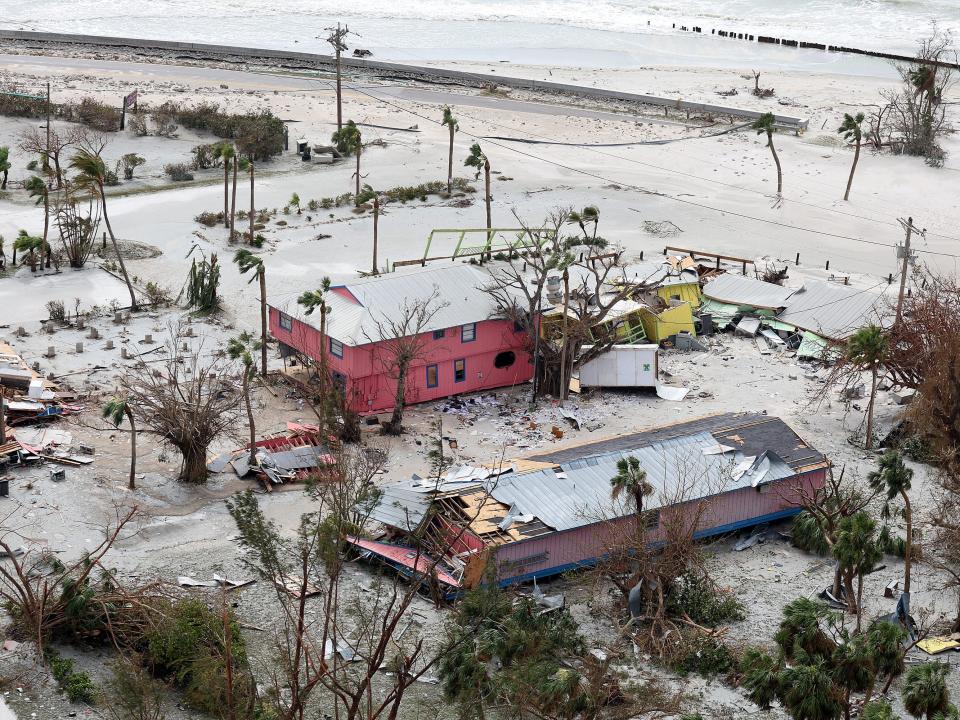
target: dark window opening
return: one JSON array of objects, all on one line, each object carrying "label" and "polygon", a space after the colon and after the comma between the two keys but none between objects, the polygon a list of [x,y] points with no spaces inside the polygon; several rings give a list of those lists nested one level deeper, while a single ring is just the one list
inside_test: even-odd
[{"label": "dark window opening", "polygon": [[494,368],[501,369],[508,368],[513,365],[516,360],[516,354],[512,351],[506,351],[496,354],[494,361]]},{"label": "dark window opening", "polygon": [[443,338],[445,335],[445,331],[444,329],[441,329],[433,331],[433,339],[436,340]]},{"label": "dark window opening", "polygon": [[461,359],[454,362],[454,381],[457,383],[464,382],[466,378],[465,359]]}]

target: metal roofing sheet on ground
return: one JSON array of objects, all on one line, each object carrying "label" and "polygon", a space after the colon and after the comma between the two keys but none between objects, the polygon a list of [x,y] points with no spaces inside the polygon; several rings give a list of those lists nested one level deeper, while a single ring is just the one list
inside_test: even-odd
[{"label": "metal roofing sheet on ground", "polygon": [[844,340],[861,328],[872,323],[889,325],[890,315],[885,296],[868,290],[858,289],[832,282],[810,281],[791,295],[783,312],[779,314],[778,319],[830,339]]},{"label": "metal roofing sheet on ground", "polygon": [[512,506],[514,514],[531,514],[555,530],[566,530],[626,515],[634,511],[624,493],[615,501],[611,495],[611,480],[617,473],[617,462],[629,456],[636,457],[654,491],[644,504],[647,510],[690,501],[793,476],[795,471],[774,453],[766,452],[754,457],[727,445],[727,452],[714,452],[719,444],[710,432],[699,432],[692,435],[670,439],[647,446],[579,459],[562,465],[560,472],[546,470],[501,478],[489,488],[496,501]]},{"label": "metal roofing sheet on ground", "polygon": [[704,285],[702,293],[705,297],[722,302],[736,305],[770,309],[774,309],[784,307],[794,290],[754,278],[727,272],[716,277]]}]

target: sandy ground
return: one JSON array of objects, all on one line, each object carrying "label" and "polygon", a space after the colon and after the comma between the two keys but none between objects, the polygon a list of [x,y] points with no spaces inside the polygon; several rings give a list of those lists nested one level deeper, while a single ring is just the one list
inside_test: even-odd
[{"label": "sandy ground", "polygon": [[[955,272],[960,247],[957,140],[945,142],[954,152],[943,169],[927,168],[920,160],[863,154],[850,203],[840,202],[852,153],[839,145],[834,129],[843,113],[867,107],[890,80],[769,72],[760,82],[778,89],[774,101],[753,100],[745,72],[653,68],[614,72],[564,70],[562,79],[717,103],[717,90],[739,89],[727,102],[810,117],[810,131],[802,137],[776,136],[785,171],[784,197],[773,198],[774,170],[765,144],[750,131],[702,137],[730,126],[621,113],[613,103],[545,113],[541,104],[554,99],[512,92],[510,100],[538,104],[524,107],[454,88],[396,87],[358,77],[345,96],[345,116],[363,123],[365,141],[383,140],[363,153],[364,181],[380,189],[444,178],[447,132],[437,124],[443,104],[451,103],[461,124],[454,153],[458,166],[475,136],[523,137],[565,143],[610,143],[669,140],[668,144],[593,148],[480,139],[493,164],[494,225],[515,226],[514,214],[536,223],[554,206],[600,206],[600,232],[632,257],[662,253],[665,240],[643,232],[643,220],[670,220],[684,230],[671,244],[778,262],[802,257],[787,284],[846,272],[857,287],[882,289],[896,268],[897,216],[909,214],[928,231],[919,259],[942,272]],[[81,271],[41,277],[24,268],[0,281],[0,337],[88,398],[89,411],[60,426],[97,449],[92,466],[68,469],[66,483],[53,483],[47,467],[20,472],[4,511],[24,536],[73,557],[91,544],[117,504],[137,503],[144,511],[139,533],[119,544],[112,561],[129,578],[243,572],[235,532],[221,500],[246,483],[223,475],[199,490],[175,483],[176,457],[143,439],[138,491],[125,490],[126,434],[99,427],[97,393],[108,393],[123,364],[120,347],[146,350],[145,334],[160,340],[174,312],[143,314],[118,325],[109,316],[92,319],[103,338],[85,341],[86,331],[59,328],[52,336],[40,332],[46,301],[59,298],[86,311],[123,299],[123,285],[93,265]],[[556,441],[549,426],[562,424],[559,408],[547,401],[535,413],[541,431],[522,433],[526,388],[475,399],[465,411],[445,412],[444,402],[410,409],[408,436],[385,445],[390,457],[385,483],[425,468],[424,438],[438,413],[458,443],[458,460],[483,462],[714,412],[749,410],[779,415],[847,472],[863,479],[876,458],[847,442],[863,422],[862,410],[834,397],[818,402],[823,375],[785,356],[762,354],[754,342],[723,336],[710,339],[709,353],[664,353],[661,364],[675,384],[692,388],[686,401],[672,404],[645,393],[605,393],[571,400],[585,424]],[[229,265],[225,230],[194,223],[194,215],[223,206],[222,174],[216,170],[200,173],[190,187],[173,186],[162,177],[163,164],[187,160],[191,146],[210,139],[183,133],[175,140],[112,135],[107,160],[135,150],[147,158],[137,181],[119,186],[107,201],[118,236],[158,248],[159,257],[129,261],[130,273],[178,292],[186,279],[186,254],[194,243],[222,257],[224,310],[220,319],[194,322],[197,339],[212,351],[239,328],[256,328],[257,291]],[[268,107],[290,122],[291,137],[326,143],[332,128],[332,95],[327,79],[271,73],[80,59],[3,57],[2,80],[33,88],[49,76],[57,98],[92,94],[114,98],[136,86],[144,101],[207,99],[242,108]],[[345,208],[278,215],[263,233],[270,303],[286,306],[325,275],[341,281],[370,266],[372,219]],[[816,594],[831,577],[830,567],[773,537],[766,544],[735,554],[726,539],[709,548],[717,577],[744,601],[749,615],[730,632],[740,642],[767,642],[783,606],[798,594]],[[419,257],[431,228],[483,226],[482,198],[468,207],[439,199],[387,205],[380,224],[380,257],[391,261]],[[256,207],[282,208],[294,191],[305,202],[350,191],[352,163],[307,166],[291,153],[258,169]],[[710,717],[749,717],[757,710],[736,693],[715,684],[674,680],[692,695],[690,706]],[[287,420],[310,420],[310,414],[281,385],[255,391],[259,433],[282,430]],[[43,216],[13,189],[0,199],[0,233],[10,239],[19,228],[40,231]],[[575,577],[550,583],[568,595],[590,638],[601,638],[610,630],[590,609],[592,600]],[[59,717],[68,707],[36,682],[12,701],[23,717]],[[272,590],[259,584],[236,594],[241,616],[262,627],[276,627],[265,605]],[[296,488],[264,500],[269,515],[288,530],[309,504]],[[954,601],[923,571],[915,579],[913,606],[950,614]],[[886,557],[887,569],[867,578],[868,616],[893,610],[881,587],[901,573],[898,561]],[[890,428],[899,409],[886,391],[877,400],[880,427]],[[247,633],[257,662],[269,661],[269,633]],[[26,122],[0,119],[0,144],[12,144]],[[914,495],[921,508],[929,502],[927,470],[918,465]],[[26,158],[13,153],[12,184],[26,177]],[[439,699],[435,687],[423,686],[414,697],[431,707]],[[214,450],[236,446],[246,428],[242,427]],[[428,634],[436,632],[440,618],[424,609]],[[368,582],[366,571],[357,568],[356,583]],[[41,357],[52,344],[56,357]],[[21,324],[29,335],[13,337]],[[410,718],[422,707],[411,702]]]}]

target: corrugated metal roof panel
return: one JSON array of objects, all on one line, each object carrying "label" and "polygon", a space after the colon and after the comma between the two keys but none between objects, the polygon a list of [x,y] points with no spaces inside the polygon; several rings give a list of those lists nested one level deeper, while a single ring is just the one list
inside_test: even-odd
[{"label": "corrugated metal roof panel", "polygon": [[704,285],[702,292],[705,297],[722,302],[743,306],[770,309],[776,309],[784,307],[794,290],[757,279],[728,272],[718,276]]},{"label": "corrugated metal roof panel", "polygon": [[871,291],[828,282],[810,281],[791,295],[784,310],[777,318],[782,321],[833,340],[844,340],[859,329],[872,322],[883,325],[889,324],[890,318],[884,296]]},{"label": "corrugated metal roof panel", "polygon": [[361,345],[381,340],[379,324],[402,320],[406,309],[418,301],[425,301],[436,291],[438,308],[421,332],[428,332],[486,320],[494,317],[497,311],[496,301],[483,289],[491,283],[487,272],[469,265],[459,263],[454,265],[436,266],[396,272],[349,282],[342,285],[358,300],[359,305],[334,293],[330,293],[330,312],[327,318],[327,334],[349,345]]},{"label": "corrugated metal roof panel", "polygon": [[517,514],[531,514],[556,530],[566,530],[632,513],[626,496],[613,500],[611,480],[617,473],[617,461],[629,456],[636,457],[654,491],[645,504],[646,509],[654,509],[793,476],[795,471],[774,453],[765,452],[758,456],[749,456],[738,450],[707,455],[704,451],[717,447],[717,440],[709,432],[703,431],[688,436],[669,439],[639,448],[615,451],[604,455],[582,458],[561,465],[561,472],[546,470],[501,478],[489,491],[498,502],[517,507]]}]

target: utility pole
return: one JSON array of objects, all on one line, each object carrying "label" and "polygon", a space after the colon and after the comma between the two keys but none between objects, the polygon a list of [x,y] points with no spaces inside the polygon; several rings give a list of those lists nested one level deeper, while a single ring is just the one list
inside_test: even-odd
[{"label": "utility pole", "polygon": [[[50,121],[51,113],[50,82],[47,80],[46,87],[46,152],[43,160],[44,166],[44,170],[49,170],[50,137],[51,131]],[[58,188],[59,186],[59,176],[58,178]]]},{"label": "utility pole", "polygon": [[380,207],[379,199],[375,196],[373,204],[373,248],[372,271],[374,275],[378,275],[378,222]]},{"label": "utility pole", "polygon": [[336,81],[337,130],[342,129],[341,73],[341,53],[348,49],[343,39],[350,33],[347,25],[341,26],[339,22],[335,28],[325,28],[330,33],[326,40],[333,48],[335,53]]},{"label": "utility pole", "polygon": [[569,273],[566,267],[563,272],[564,294],[562,325],[562,339],[560,363],[560,383],[559,406],[564,408],[564,402],[567,396],[569,382],[566,377],[567,347],[568,343],[567,338],[568,314],[569,302]]},{"label": "utility pole", "polygon": [[898,248],[898,255],[902,256],[902,264],[900,285],[896,313],[896,323],[900,322],[902,318],[902,309],[905,292],[907,275],[909,263],[912,259],[911,250],[911,238],[914,231],[924,236],[926,229],[920,230],[914,226],[912,217],[909,217],[905,220],[901,218],[898,221],[904,229],[906,234],[904,246]]}]

